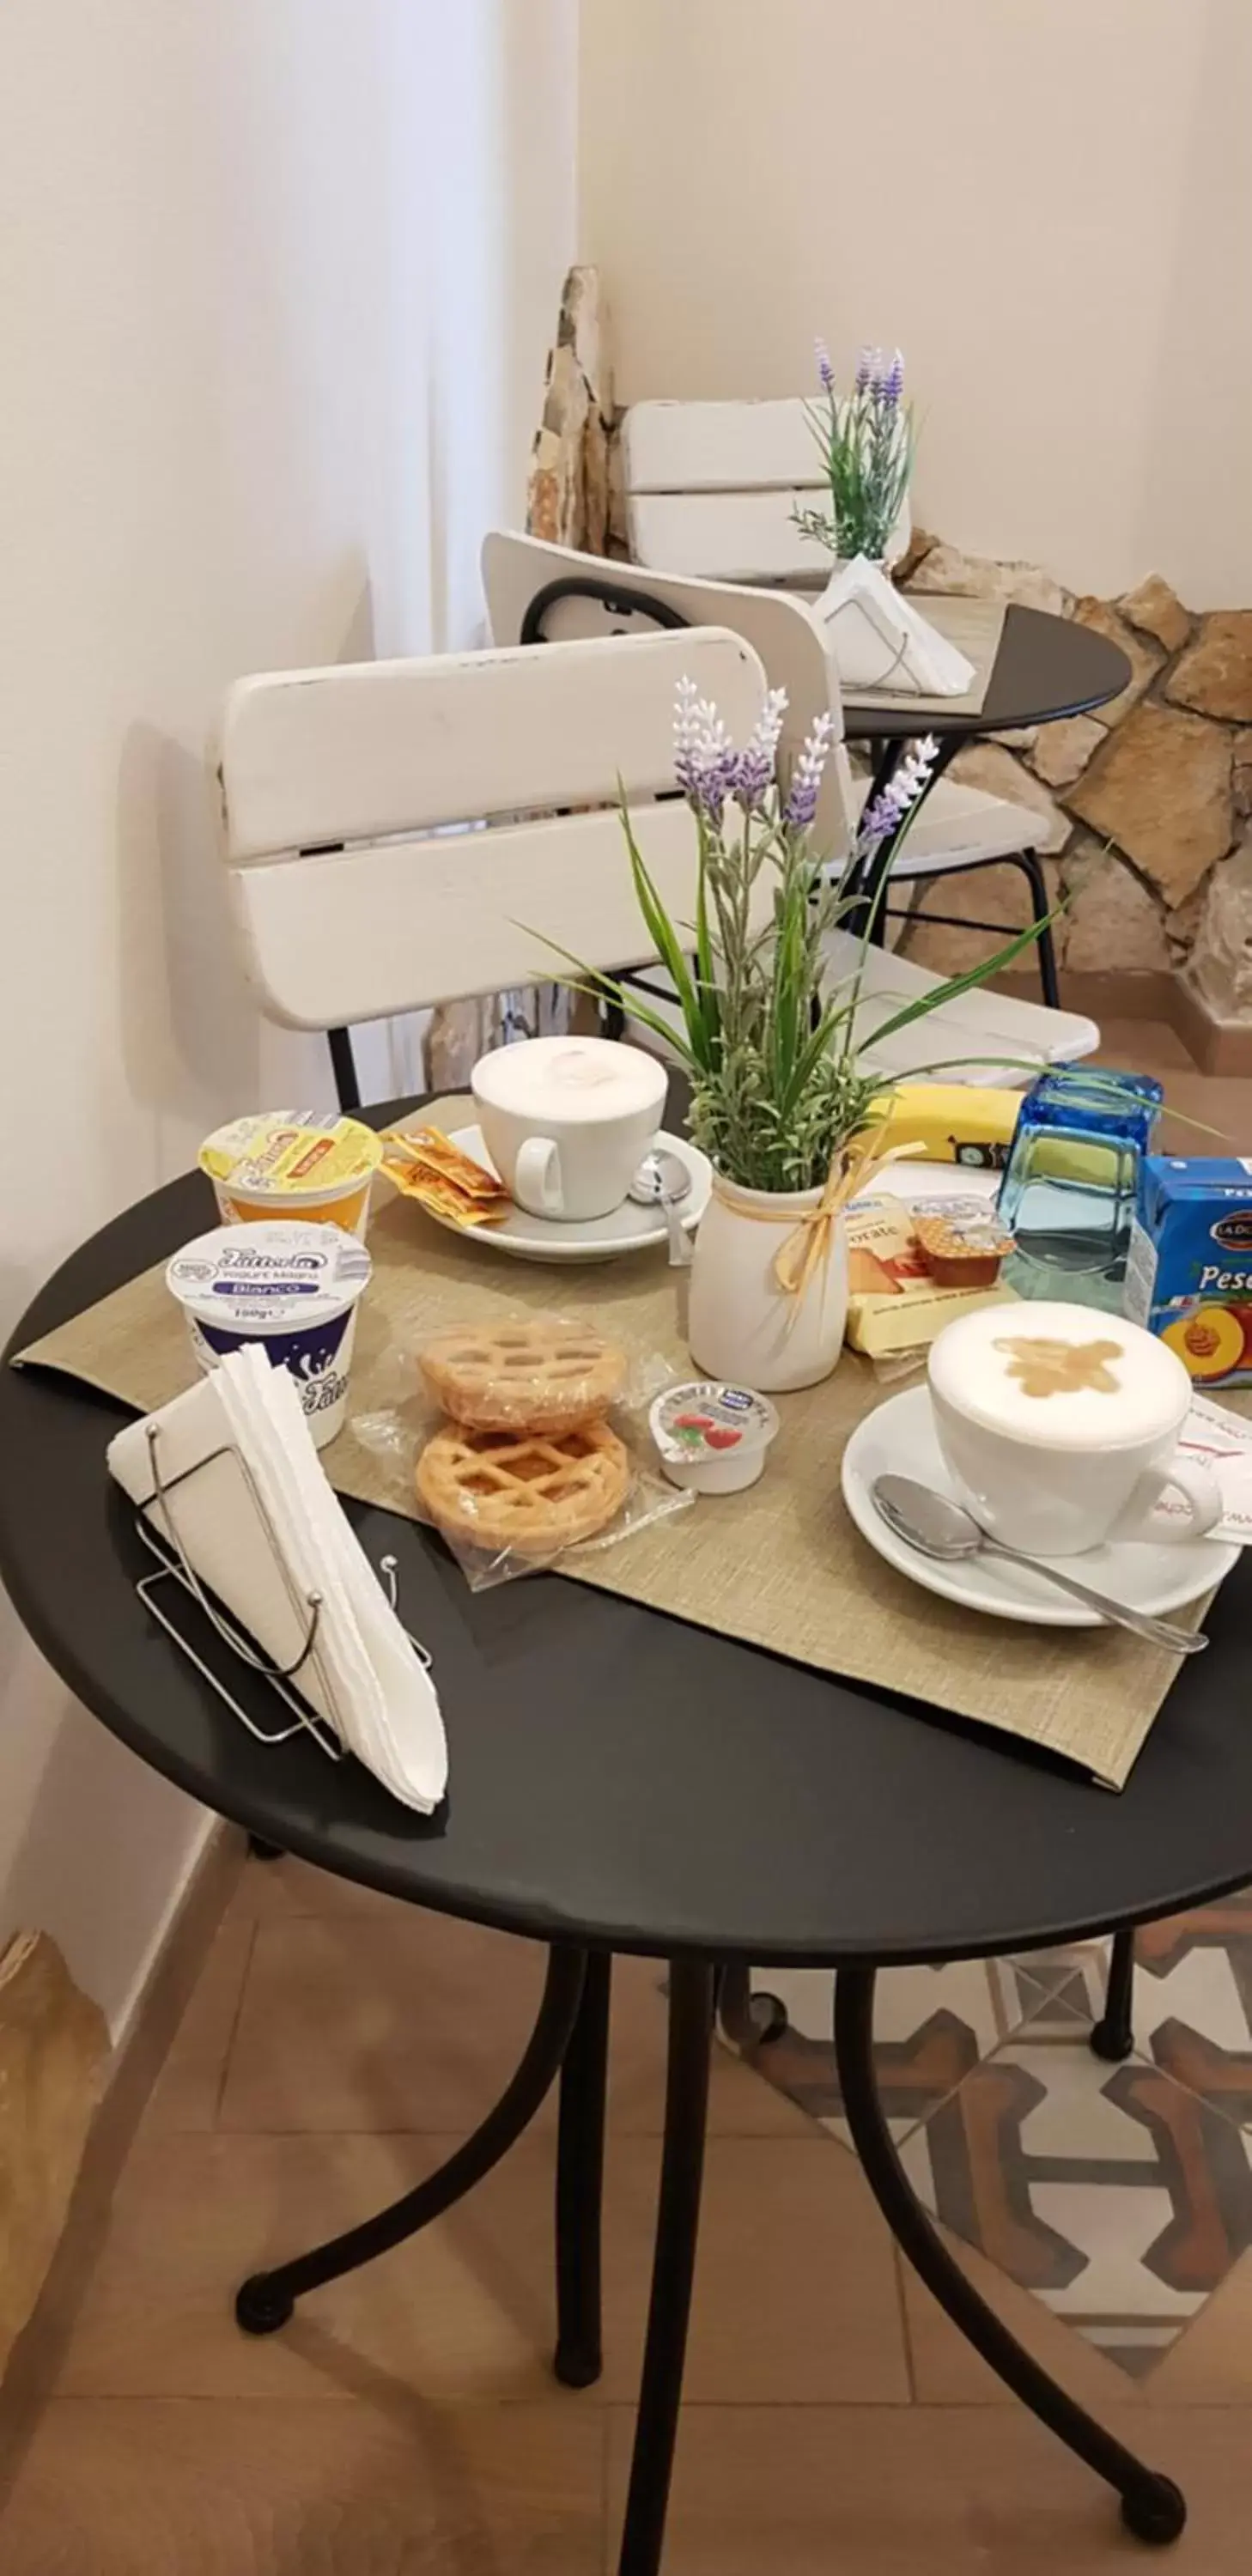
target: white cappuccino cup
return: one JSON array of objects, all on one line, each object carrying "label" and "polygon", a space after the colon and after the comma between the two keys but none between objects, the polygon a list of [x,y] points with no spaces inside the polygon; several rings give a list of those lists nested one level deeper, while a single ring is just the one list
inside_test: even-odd
[{"label": "white cappuccino cup", "polygon": [[[1033,1557],[1076,1556],[1111,1539],[1201,1536],[1223,1515],[1220,1492],[1207,1467],[1177,1455],[1177,1443],[1192,1400],[1191,1382],[1177,1354],[1136,1324],[1076,1304],[1026,1301],[979,1310],[947,1325],[932,1346],[929,1363],[930,1392],[939,1446],[959,1496],[988,1535]],[[1174,1501],[1171,1515],[1146,1522],[1167,1495]]]},{"label": "white cappuccino cup", "polygon": [[657,1136],[669,1084],[664,1066],[640,1050],[618,1042],[572,1036],[555,1036],[522,1041],[486,1054],[474,1067],[470,1080],[484,1139],[500,1176],[518,1205],[539,1217],[583,1222],[610,1214],[625,1201],[630,1183]]}]

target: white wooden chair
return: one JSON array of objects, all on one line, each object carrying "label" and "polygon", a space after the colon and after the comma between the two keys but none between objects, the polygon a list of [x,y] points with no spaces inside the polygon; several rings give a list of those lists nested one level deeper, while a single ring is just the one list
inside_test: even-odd
[{"label": "white wooden chair", "polygon": [[[789,703],[783,755],[793,755],[815,717],[829,705],[842,732],[842,707],[820,624],[798,595],[662,572],[585,555],[526,536],[496,531],[484,541],[482,564],[492,632],[497,645],[656,632],[659,615],[698,627],[708,618],[741,633],[759,654],[772,685],[786,687]],[[1009,1064],[1073,1061],[1094,1051],[1100,1034],[1090,1018],[1021,1002],[978,989],[944,1009],[944,1020],[930,1023],[925,1044],[934,1053],[1002,1055]],[[1003,860],[1004,814],[1018,824],[1038,826],[1039,818],[951,781],[940,780],[927,800],[893,874],[892,884],[934,871],[937,851],[945,873]],[[846,856],[867,786],[851,777],[841,745],[829,768],[817,819],[819,845],[835,861]],[[873,992],[930,989],[941,979],[882,950],[868,960],[863,986],[866,1008],[877,1021],[890,1016],[886,1006],[874,1012]],[[910,1032],[888,1042],[883,1069],[902,1073],[921,1061]],[[959,1042],[935,1045],[941,1029],[951,1028]],[[1023,1082],[1029,1074],[1017,1071],[1007,1078]]]},{"label": "white wooden chair", "polygon": [[688,671],[741,738],[754,726],[767,686],[760,658],[738,634],[706,627],[701,632],[563,644],[543,653],[508,650],[260,675],[237,681],[226,699],[219,746],[225,856],[233,917],[244,970],[267,1016],[295,1029],[330,1031],[341,1104],[359,1105],[348,1028],[427,1004],[494,993],[554,971],[542,933],[596,968],[647,963],[653,956],[634,896],[616,804],[623,783],[640,845],[671,912],[688,919],[694,908],[696,841],[687,807],[674,793],[672,723],[676,683]]}]

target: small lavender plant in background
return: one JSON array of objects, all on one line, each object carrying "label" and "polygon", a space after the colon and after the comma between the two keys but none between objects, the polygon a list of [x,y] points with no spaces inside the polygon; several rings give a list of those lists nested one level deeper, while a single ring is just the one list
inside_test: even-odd
[{"label": "small lavender plant in background", "polygon": [[796,526],[843,559],[862,554],[881,562],[912,477],[916,443],[915,407],[904,396],[904,363],[901,351],[861,348],[850,394],[840,395],[826,344],[816,343],[820,395],[804,407],[831,490],[831,511],[798,508],[793,514]]}]

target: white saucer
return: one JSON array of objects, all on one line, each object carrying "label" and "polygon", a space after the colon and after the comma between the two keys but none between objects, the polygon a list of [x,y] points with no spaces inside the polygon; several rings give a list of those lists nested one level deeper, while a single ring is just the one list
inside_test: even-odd
[{"label": "white saucer", "polygon": [[[844,1449],[841,1490],[851,1517],[867,1542],[901,1573],[928,1590],[977,1611],[1017,1621],[1056,1627],[1099,1627],[1099,1616],[1054,1589],[1042,1575],[987,1555],[948,1564],[926,1556],[895,1534],[879,1515],[870,1492],[877,1475],[900,1472],[955,1498],[936,1440],[928,1389],[920,1384],[893,1397],[858,1425]],[[1056,1560],[1058,1568],[1127,1605],[1156,1616],[1178,1609],[1216,1586],[1234,1566],[1240,1549],[1212,1538],[1158,1541],[1151,1539],[1111,1542],[1077,1557]]]},{"label": "white saucer", "polygon": [[[605,1217],[582,1221],[560,1221],[538,1217],[514,1205],[500,1224],[467,1230],[427,1209],[435,1221],[467,1243],[524,1260],[552,1263],[583,1263],[606,1260],[668,1242],[668,1231],[664,1212],[629,1200]],[[705,1212],[711,1195],[712,1169],[708,1159],[686,1139],[661,1130],[656,1147],[672,1152],[688,1168],[692,1188],[677,1210],[683,1228],[691,1232]],[[498,1178],[478,1125],[450,1131],[449,1141]]]}]

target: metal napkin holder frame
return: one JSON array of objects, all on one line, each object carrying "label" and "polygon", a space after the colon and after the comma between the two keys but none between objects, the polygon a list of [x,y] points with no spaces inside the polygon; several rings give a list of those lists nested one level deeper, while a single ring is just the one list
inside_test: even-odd
[{"label": "metal napkin holder frame", "polygon": [[[138,1536],[157,1561],[155,1570],[135,1580],[135,1589],[144,1607],[247,1731],[264,1745],[278,1746],[307,1731],[331,1761],[344,1758],[346,1730],[335,1731],[291,1685],[311,1661],[333,1712],[334,1693],[318,1654],[317,1639],[324,1601],[319,1591],[299,1592],[252,1471],[236,1442],[225,1442],[167,1480],[157,1460],[161,1426],[155,1417],[144,1426],[152,1481],[152,1495],[135,1511]],[[211,1598],[189,1561],[175,1525],[170,1499],[178,1488],[222,1457],[234,1457],[288,1600],[297,1617],[308,1614],[301,1651],[286,1665],[276,1665],[263,1656],[241,1625]],[[174,1617],[170,1603],[180,1595],[190,1599],[237,1661],[264,1681],[289,1716],[271,1729],[257,1722],[213,1669]],[[393,1612],[398,1612],[398,1567],[394,1555],[381,1557],[378,1569]],[[418,1640],[408,1639],[427,1670],[432,1659]],[[154,1508],[160,1511],[163,1534],[147,1516]],[[175,1588],[159,1601],[156,1594],[162,1586]]]}]

